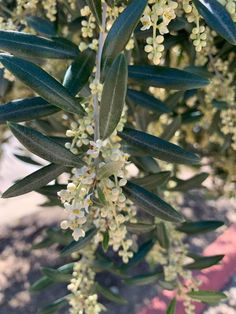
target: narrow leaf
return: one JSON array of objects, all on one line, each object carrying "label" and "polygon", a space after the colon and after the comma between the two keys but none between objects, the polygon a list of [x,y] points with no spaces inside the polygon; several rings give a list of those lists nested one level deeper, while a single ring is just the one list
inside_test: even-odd
[{"label": "narrow leaf", "polygon": [[60,110],[56,107],[47,103],[47,101],[46,101],[40,97],[32,97],[34,98],[21,99],[12,101],[6,104],[0,106],[0,123],[6,123],[7,121],[18,122],[28,121],[31,120],[36,119],[53,114],[59,111]]},{"label": "narrow leaf", "polygon": [[43,35],[51,37],[56,36],[56,29],[54,23],[46,19],[36,16],[27,16],[26,19],[28,26],[32,28],[37,32]]},{"label": "narrow leaf", "polygon": [[98,25],[101,26],[102,24],[102,1],[100,0],[86,0],[87,4],[89,7],[95,18]]},{"label": "narrow leaf", "polygon": [[60,145],[55,142],[34,129],[13,123],[9,123],[9,127],[14,135],[21,143],[24,146],[30,151],[40,157],[53,163],[71,167],[79,167],[83,165],[83,161],[77,156],[73,154],[67,149]]},{"label": "narrow leaf", "polygon": [[73,241],[68,245],[64,248],[63,249],[61,252],[62,255],[67,255],[80,250],[86,246],[91,240],[95,235],[97,231],[97,230],[93,228],[87,231],[85,237],[80,239],[77,241]]},{"label": "narrow leaf", "polygon": [[138,23],[143,12],[147,4],[147,0],[133,0],[114,22],[106,38],[104,45],[103,51],[102,58],[105,63],[111,63],[119,53],[123,51],[126,45]]},{"label": "narrow leaf", "polygon": [[2,198],[7,198],[14,197],[34,191],[38,189],[47,184],[58,177],[61,174],[66,171],[67,168],[63,165],[49,164],[51,165],[46,166],[27,176],[23,179],[19,181],[18,181],[6,191],[3,193]]},{"label": "narrow leaf", "polygon": [[167,249],[168,249],[170,244],[167,230],[165,224],[162,222],[161,222],[157,224],[156,229],[156,236],[159,243],[162,248]]},{"label": "narrow leaf", "polygon": [[[30,290],[32,292],[38,292],[42,290],[55,283],[52,279],[48,278],[47,276],[43,276],[31,285]],[[72,272],[73,264],[74,263],[68,263],[70,264],[66,264],[58,268],[57,267],[57,271],[61,273],[62,274],[67,274]]]},{"label": "narrow leaf", "polygon": [[205,86],[209,84],[208,79],[192,73],[185,71],[177,69],[160,66],[156,66],[146,65],[144,66],[140,65],[135,66],[129,66],[129,78],[140,83],[148,86],[159,87],[167,89],[180,90],[186,90],[200,88]]},{"label": "narrow leaf", "polygon": [[212,304],[215,304],[227,298],[225,294],[221,292],[211,291],[205,291],[201,290],[203,291],[193,291],[188,293],[188,296],[192,299],[196,301]]},{"label": "narrow leaf", "polygon": [[97,293],[101,295],[110,301],[120,304],[126,304],[127,302],[127,300],[118,294],[113,292],[109,289],[104,287],[97,283],[96,284],[95,288]]},{"label": "narrow leaf", "polygon": [[208,220],[210,221],[205,220],[207,221],[188,222],[184,222],[181,226],[177,228],[177,230],[190,235],[193,235],[205,233],[216,230],[218,228],[224,225],[225,224],[221,221]]},{"label": "narrow leaf", "polygon": [[183,216],[179,213],[171,206],[164,201],[155,194],[154,194],[135,184],[134,183],[128,182],[126,186],[123,189],[128,198],[129,198],[139,207],[144,210],[151,215],[167,221],[176,222],[181,222],[184,220]]},{"label": "narrow leaf", "polygon": [[217,265],[224,257],[224,255],[216,255],[214,256],[208,256],[204,257],[202,256],[197,259],[197,260],[192,263],[185,265],[185,268],[192,270],[200,269],[204,269],[210,267],[214,265]]},{"label": "narrow leaf", "polygon": [[214,0],[193,0],[193,2],[199,12],[210,27],[227,41],[233,45],[236,45],[236,27],[229,13],[225,7],[218,1]]},{"label": "narrow leaf", "polygon": [[148,273],[135,276],[130,278],[124,279],[124,282],[129,285],[133,285],[140,286],[152,284],[156,283],[158,280],[159,279],[161,278],[162,272],[157,272],[155,273]]},{"label": "narrow leaf", "polygon": [[75,95],[84,87],[92,73],[95,63],[95,55],[94,51],[90,50],[86,50],[82,52],[81,52],[69,67],[66,72],[64,79],[63,84],[72,95]]},{"label": "narrow leaf", "polygon": [[103,139],[105,139],[111,135],[117,126],[120,120],[122,113],[124,105],[126,95],[127,87],[127,74],[128,76],[126,57],[121,53],[114,61],[106,76],[102,94],[101,102],[100,107],[100,114],[99,125],[101,137]]},{"label": "narrow leaf", "polygon": [[103,240],[102,245],[104,252],[107,252],[109,245],[109,233],[107,230],[103,235]]},{"label": "narrow leaf", "polygon": [[156,227],[156,225],[155,224],[139,223],[127,223],[126,226],[128,231],[132,233],[147,233],[153,231]]},{"label": "narrow leaf", "polygon": [[73,268],[72,266],[71,271],[70,273],[61,272],[60,270],[58,270],[51,268],[45,267],[43,268],[42,269],[42,273],[46,276],[51,280],[54,282],[68,282],[71,280]]},{"label": "narrow leaf", "polygon": [[125,128],[123,131],[119,133],[119,136],[126,141],[131,144],[138,147],[145,152],[150,156],[163,160],[167,162],[177,163],[184,164],[198,164],[200,160],[196,154],[186,151],[178,146],[159,138],[140,131],[135,130],[133,129]]},{"label": "narrow leaf", "polygon": [[175,297],[170,303],[167,310],[166,314],[175,314],[176,312],[176,302],[177,304]]},{"label": "narrow leaf", "polygon": [[147,109],[160,113],[169,113],[171,112],[169,108],[163,102],[156,98],[146,93],[129,89],[128,88],[127,97],[127,98],[136,104],[143,107],[143,108]]},{"label": "narrow leaf", "polygon": [[72,59],[76,57],[79,51],[76,45],[66,46],[58,41],[53,40],[34,35],[29,34],[21,32],[12,31],[8,31],[0,30],[0,49],[18,56],[28,58],[36,57],[39,58],[67,59]]},{"label": "narrow leaf", "polygon": [[36,281],[31,285],[29,290],[32,292],[37,292],[42,291],[42,290],[47,288],[48,287],[53,284],[53,281],[48,278],[49,277],[44,276],[42,277]]},{"label": "narrow leaf", "polygon": [[143,261],[146,256],[150,251],[153,247],[154,243],[152,240],[150,240],[144,243],[139,247],[138,251],[134,253],[133,257],[129,260],[128,264],[123,264],[120,268],[121,271],[125,271],[131,269],[137,265],[142,261]]},{"label": "narrow leaf", "polygon": [[116,173],[117,173],[118,169],[119,171],[123,163],[124,162],[119,161],[113,161],[106,164],[100,168],[97,169],[97,176],[99,180],[101,180],[107,178]]},{"label": "narrow leaf", "polygon": [[42,166],[42,164],[32,159],[31,157],[22,155],[14,154],[15,157],[21,161],[26,163],[38,166]]},{"label": "narrow leaf", "polygon": [[62,307],[66,306],[68,302],[66,298],[67,297],[62,297],[64,298],[61,298],[48,305],[42,309],[39,313],[42,314],[51,314],[58,313],[58,312]]},{"label": "narrow leaf", "polygon": [[175,135],[176,131],[178,131],[181,126],[181,118],[180,116],[176,116],[178,117],[174,118],[172,122],[166,127],[164,131],[161,135],[160,137],[165,140],[169,140]]},{"label": "narrow leaf", "polygon": [[48,185],[43,187],[39,189],[37,189],[37,192],[43,195],[50,197],[57,197],[57,192],[61,191],[60,190],[66,189],[66,187],[68,186],[59,184],[56,184],[52,185]]},{"label": "narrow leaf", "polygon": [[209,175],[208,173],[201,173],[197,175],[196,175],[191,178],[187,180],[182,180],[178,181],[177,185],[173,188],[172,188],[169,190],[175,191],[179,191],[183,192],[191,190],[197,188],[199,188],[204,181],[206,180]]},{"label": "narrow leaf", "polygon": [[78,102],[78,100],[71,95],[59,82],[38,66],[28,61],[15,57],[9,55],[1,54],[0,57],[0,62],[11,72],[19,79],[24,83],[31,88],[43,98],[50,103],[64,110],[72,113],[83,114],[84,110]]},{"label": "narrow leaf", "polygon": [[133,179],[132,182],[136,184],[140,185],[144,188],[148,189],[149,190],[155,190],[160,187],[164,185],[167,182],[171,175],[171,172],[169,171],[164,171],[162,172],[158,172],[158,173],[145,176],[145,177]]}]

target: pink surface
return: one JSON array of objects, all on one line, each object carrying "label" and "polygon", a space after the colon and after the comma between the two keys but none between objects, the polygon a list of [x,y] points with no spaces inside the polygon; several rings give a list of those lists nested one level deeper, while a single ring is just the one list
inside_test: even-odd
[{"label": "pink surface", "polygon": [[[214,266],[208,269],[202,270],[201,272],[197,273],[197,277],[202,281],[201,289],[206,290],[212,290],[221,291],[230,280],[232,276],[236,274],[236,224],[229,227],[222,235],[218,237],[216,241],[211,244],[203,251],[203,255],[207,256],[214,255],[223,254],[225,256],[220,265]],[[138,314],[164,314],[171,299],[174,297],[175,293],[164,290],[161,296],[158,296],[152,299],[148,305],[144,308],[140,310]],[[205,305],[200,303],[196,303],[196,314],[200,314],[205,309]],[[181,301],[178,301],[177,308],[177,314],[185,314]]]}]

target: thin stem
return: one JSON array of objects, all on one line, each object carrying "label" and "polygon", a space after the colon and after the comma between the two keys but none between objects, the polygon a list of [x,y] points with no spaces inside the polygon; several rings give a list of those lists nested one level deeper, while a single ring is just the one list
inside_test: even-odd
[{"label": "thin stem", "polygon": [[[97,54],[96,69],[95,79],[99,84],[101,77],[101,64],[102,52],[105,39],[106,31],[106,18],[107,8],[107,4],[104,2],[102,6],[102,26],[99,35],[98,50]],[[99,123],[99,105],[98,96],[96,93],[93,98],[94,106],[94,121],[95,125],[94,140],[96,141],[100,138]]]}]

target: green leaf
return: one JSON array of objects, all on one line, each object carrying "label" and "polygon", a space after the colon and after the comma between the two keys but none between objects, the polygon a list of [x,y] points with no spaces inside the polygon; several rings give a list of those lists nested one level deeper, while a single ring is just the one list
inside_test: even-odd
[{"label": "green leaf", "polygon": [[98,25],[101,26],[102,24],[102,4],[101,0],[86,0],[86,2],[95,18]]},{"label": "green leaf", "polygon": [[14,154],[15,157],[21,161],[26,163],[38,166],[42,166],[42,164],[32,159],[31,157],[22,155]]},{"label": "green leaf", "polygon": [[114,265],[112,261],[108,259],[103,258],[103,255],[102,257],[98,256],[100,257],[96,257],[96,258],[92,264],[92,267],[95,271],[96,272],[109,271]]},{"label": "green leaf", "polygon": [[126,223],[127,230],[132,233],[147,233],[153,231],[156,227],[156,225],[155,224],[139,223]]},{"label": "green leaf", "polygon": [[191,178],[187,180],[178,180],[178,181],[177,185],[173,188],[169,189],[172,191],[179,191],[184,192],[197,188],[199,188],[204,181],[206,180],[209,175],[208,173],[201,173],[197,175],[196,175]]},{"label": "green leaf", "polygon": [[81,238],[77,241],[73,241],[68,245],[62,249],[61,254],[64,255],[68,255],[72,253],[80,250],[86,246],[91,240],[95,235],[97,231],[94,227],[86,232],[86,234],[84,238]]},{"label": "green leaf", "polygon": [[[55,283],[55,281],[46,276],[44,276],[42,277],[31,285],[30,290],[32,292],[38,292],[42,290]],[[57,267],[57,271],[61,273],[61,274],[65,274],[72,273],[74,263],[68,263],[70,264],[66,264],[58,268]]]},{"label": "green leaf", "polygon": [[103,235],[103,240],[102,245],[104,252],[107,252],[109,245],[109,233],[107,230]]},{"label": "green leaf", "polygon": [[95,288],[97,293],[101,295],[110,301],[120,304],[127,304],[127,300],[118,294],[113,292],[109,289],[104,287],[97,283],[96,284]]},{"label": "green leaf", "polygon": [[40,97],[32,97],[34,98],[21,99],[12,101],[6,104],[0,106],[0,123],[6,123],[7,121],[18,122],[28,121],[31,120],[36,119],[53,114],[59,111],[60,110],[56,107],[47,103],[47,101],[46,101]]},{"label": "green leaf", "polygon": [[43,35],[51,37],[56,36],[56,29],[54,23],[46,19],[36,16],[26,16],[26,19],[28,26],[32,28],[37,32]]},{"label": "green leaf", "polygon": [[63,84],[72,95],[76,95],[85,85],[88,81],[90,76],[91,76],[95,63],[95,54],[93,50],[87,49],[79,54],[77,57],[69,67],[66,72],[64,79]]},{"label": "green leaf", "polygon": [[224,255],[216,255],[214,256],[207,256],[205,257],[201,256],[197,258],[197,260],[192,263],[185,265],[185,268],[192,270],[201,269],[207,268],[217,264],[224,258]]},{"label": "green leaf", "polygon": [[67,302],[67,297],[62,297],[64,298],[61,298],[48,305],[42,309],[39,313],[42,314],[51,314],[58,313],[58,311],[62,308],[67,305],[68,301]]},{"label": "green leaf", "polygon": [[114,61],[107,74],[105,79],[100,106],[100,114],[99,125],[101,138],[105,139],[111,135],[117,126],[120,120],[124,106],[127,88],[127,74],[128,76],[126,57],[121,53]]},{"label": "green leaf", "polygon": [[37,190],[37,192],[43,195],[50,197],[57,197],[57,192],[59,192],[61,190],[66,189],[67,185],[57,184],[53,184],[55,185],[48,185],[41,188]]},{"label": "green leaf", "polygon": [[162,222],[161,222],[156,225],[156,236],[159,243],[162,248],[167,249],[169,248],[170,243],[167,230],[165,224]]},{"label": "green leaf", "polygon": [[204,116],[202,112],[200,110],[196,109],[191,109],[181,115],[182,123],[183,124],[187,124],[194,123],[198,121]]},{"label": "green leaf", "polygon": [[42,273],[47,277],[54,282],[69,282],[71,280],[72,276],[73,266],[71,268],[71,272],[69,273],[62,272],[62,271],[51,268],[45,267],[42,268]]},{"label": "green leaf", "polygon": [[215,0],[192,0],[200,14],[211,28],[221,36],[227,41],[233,45],[236,45],[236,27],[229,13],[225,7],[217,1]]},{"label": "green leaf", "polygon": [[163,102],[156,98],[146,93],[139,91],[128,89],[127,96],[128,100],[130,100],[136,104],[143,107],[143,108],[147,109],[160,113],[169,113],[171,112],[169,108]]},{"label": "green leaf", "polygon": [[171,206],[164,201],[155,194],[154,194],[135,184],[131,182],[128,182],[126,186],[123,187],[123,191],[127,196],[130,199],[139,207],[144,210],[151,215],[167,221],[176,222],[181,222],[184,220],[183,216],[179,213]]},{"label": "green leaf", "polygon": [[31,291],[29,292],[37,292],[41,291],[45,289],[54,283],[53,282],[53,281],[48,278],[49,277],[44,276],[42,277],[31,285],[29,290]]},{"label": "green leaf", "polygon": [[42,69],[36,65],[31,62],[15,57],[8,55],[0,54],[0,62],[11,72],[19,79],[25,84],[31,88],[43,98],[50,103],[60,108],[65,111],[72,112],[70,113],[84,114],[84,110],[78,102],[78,100],[71,95],[59,82]]},{"label": "green leaf", "polygon": [[167,310],[166,314],[175,314],[176,310],[176,299],[174,298],[170,303]]},{"label": "green leaf", "polygon": [[165,290],[169,290],[171,291],[176,290],[178,286],[175,279],[175,281],[166,281],[165,282],[164,277],[163,275],[163,279],[159,279],[158,281],[158,285],[163,289]]},{"label": "green leaf", "polygon": [[101,188],[98,186],[97,188],[98,198],[102,205],[106,206],[107,205],[107,201],[105,196]]},{"label": "green leaf", "polygon": [[150,156],[163,160],[167,162],[183,164],[198,164],[200,160],[196,154],[186,151],[178,146],[174,144],[168,142],[162,139],[134,129],[125,128],[123,131],[119,133],[119,136],[126,141],[131,144],[138,147],[145,152]]},{"label": "green leaf", "polygon": [[141,186],[149,190],[155,190],[166,183],[169,179],[171,175],[171,172],[169,171],[162,171],[164,172],[159,172],[155,174],[148,175],[144,177],[135,179],[132,180],[132,182]]},{"label": "green leaf", "polygon": [[14,197],[25,194],[38,189],[47,184],[56,178],[64,172],[65,172],[67,168],[63,165],[49,164],[51,165],[46,166],[27,176],[23,179],[17,182],[2,194],[2,198],[9,198]]},{"label": "green leaf", "polygon": [[162,274],[162,272],[156,272],[154,273],[149,273],[138,275],[133,277],[127,278],[124,279],[124,282],[129,285],[133,285],[140,286],[152,284],[156,283],[160,278]]},{"label": "green leaf", "polygon": [[34,250],[38,250],[44,248],[49,248],[52,244],[53,246],[54,242],[48,238],[47,239],[43,239],[43,240],[37,243],[32,245],[31,249]]},{"label": "green leaf", "polygon": [[24,146],[30,151],[36,155],[40,157],[53,163],[58,164],[65,166],[72,167],[80,167],[85,163],[77,156],[73,154],[67,149],[49,138],[41,133],[33,129],[17,124],[13,123],[9,123],[9,127],[14,135],[21,143]]},{"label": "green leaf", "polygon": [[212,291],[205,291],[201,290],[203,291],[194,291],[187,293],[190,298],[196,301],[212,304],[215,304],[220,302],[221,301],[226,299],[227,297],[224,293],[220,292]]},{"label": "green leaf", "polygon": [[116,57],[119,53],[123,51],[131,36],[138,23],[143,12],[147,4],[147,0],[133,0],[119,16],[115,21],[112,26],[106,38],[103,49],[102,58],[104,63],[111,63]]},{"label": "green leaf", "polygon": [[0,30],[0,49],[18,56],[26,58],[30,58],[34,57],[41,58],[66,59],[72,59],[76,57],[79,51],[75,45],[67,46],[63,45],[61,42],[41,37],[21,32],[12,31],[8,31]]},{"label": "green leaf", "polygon": [[166,127],[160,137],[163,139],[168,141],[169,140],[175,135],[176,131],[178,131],[180,129],[182,120],[181,117],[182,116],[176,116],[178,117],[174,118],[172,122],[168,125]]},{"label": "green leaf", "polygon": [[169,97],[165,99],[165,102],[168,107],[172,110],[177,106],[180,101],[182,101],[184,95],[184,91],[179,91],[169,95]]},{"label": "green leaf", "polygon": [[208,221],[206,220],[207,221],[188,222],[184,222],[181,226],[177,228],[177,230],[190,235],[193,235],[205,233],[216,230],[218,228],[224,225],[225,224],[221,221],[209,220]]},{"label": "green leaf", "polygon": [[160,66],[156,66],[146,65],[145,66],[139,65],[129,66],[129,70],[128,72],[129,78],[147,86],[159,87],[161,88],[177,90],[187,90],[199,88],[203,87],[209,84],[209,80],[205,78],[198,75],[181,70],[177,69]]},{"label": "green leaf", "polygon": [[153,240],[148,240],[148,241],[144,243],[139,247],[138,251],[134,253],[133,257],[131,258],[127,264],[123,264],[120,268],[121,271],[125,271],[135,267],[136,266],[141,262],[143,261],[146,256],[150,251],[153,247],[154,243]]},{"label": "green leaf", "polygon": [[100,168],[97,169],[97,176],[99,180],[101,180],[107,178],[116,173],[117,173],[118,169],[119,171],[123,163],[124,162],[119,161],[113,161],[106,164]]},{"label": "green leaf", "polygon": [[[134,157],[131,158],[132,162],[134,162],[135,165],[146,173],[155,174],[159,172],[160,172],[160,168],[156,160],[153,158],[149,156],[145,156],[146,155],[144,151],[144,156],[134,158]],[[138,149],[138,146],[133,146],[137,149]]]},{"label": "green leaf", "polygon": [[[72,236],[70,230],[65,231],[59,228],[48,228],[46,232],[48,237],[55,243],[63,245],[66,245],[70,243],[72,238]],[[64,272],[64,266],[63,268],[59,268],[59,270],[63,270]],[[65,267],[67,270],[66,266]]]}]

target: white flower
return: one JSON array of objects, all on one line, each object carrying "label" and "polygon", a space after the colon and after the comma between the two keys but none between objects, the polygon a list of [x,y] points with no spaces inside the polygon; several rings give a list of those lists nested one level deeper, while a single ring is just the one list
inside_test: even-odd
[{"label": "white flower", "polygon": [[149,15],[144,15],[141,19],[141,21],[143,25],[144,26],[140,29],[143,30],[147,30],[151,28],[152,27],[152,23],[151,19]]},{"label": "white flower", "polygon": [[72,235],[75,241],[77,241],[81,238],[85,236],[85,232],[84,230],[80,228],[77,228],[73,231]]}]

